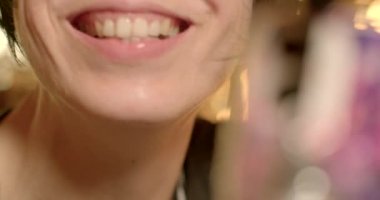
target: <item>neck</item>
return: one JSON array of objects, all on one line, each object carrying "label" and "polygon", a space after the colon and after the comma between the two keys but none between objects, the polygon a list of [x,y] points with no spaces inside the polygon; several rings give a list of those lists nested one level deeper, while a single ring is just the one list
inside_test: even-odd
[{"label": "neck", "polygon": [[[17,124],[23,123],[22,127],[29,127],[17,130],[24,136],[26,146],[23,167],[18,168],[22,171],[21,181],[23,186],[28,186],[29,191],[46,191],[46,195],[40,198],[47,199],[57,199],[57,193],[61,193],[62,199],[170,199],[180,173],[190,138],[195,115],[191,114],[175,121],[163,123],[156,123],[118,122],[76,112],[58,105],[42,91],[37,95],[32,95],[13,115],[10,120]],[[35,183],[31,187],[28,181]]]}]

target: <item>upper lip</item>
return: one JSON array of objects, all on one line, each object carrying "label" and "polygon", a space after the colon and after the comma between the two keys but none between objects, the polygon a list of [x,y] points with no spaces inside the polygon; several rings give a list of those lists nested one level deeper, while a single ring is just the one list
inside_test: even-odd
[{"label": "upper lip", "polygon": [[95,0],[97,1],[92,1],[86,5],[79,7],[69,13],[68,18],[69,21],[73,21],[77,17],[83,14],[91,12],[104,11],[109,11],[122,12],[129,13],[127,12],[142,13],[154,13],[173,18],[176,18],[185,21],[189,23],[193,23],[193,21],[190,17],[182,15],[182,14],[170,9],[159,3],[156,3],[144,0],[106,0],[108,1],[100,0]]}]

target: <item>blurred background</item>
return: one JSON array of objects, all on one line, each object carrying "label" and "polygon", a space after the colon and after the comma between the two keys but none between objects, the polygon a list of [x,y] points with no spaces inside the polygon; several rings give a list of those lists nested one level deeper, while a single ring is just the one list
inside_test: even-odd
[{"label": "blurred background", "polygon": [[229,115],[224,115],[228,120],[219,130],[220,143],[219,148],[220,153],[214,169],[218,194],[215,199],[274,200],[380,200],[380,40],[380,0],[273,0],[271,1],[259,1],[255,8],[252,25],[252,40],[245,59],[243,68],[235,76],[231,84],[235,91],[230,94],[230,105],[224,108],[229,108]]},{"label": "blurred background", "polygon": [[[214,199],[270,200],[380,200],[380,0],[262,0],[257,3],[252,21],[252,39],[242,62],[243,66],[237,70],[233,78],[224,85],[202,108],[200,116],[212,122],[220,124],[213,170]],[[4,36],[0,34],[0,114],[14,107],[24,94],[35,87],[35,80],[27,64],[15,62],[8,50]]]}]

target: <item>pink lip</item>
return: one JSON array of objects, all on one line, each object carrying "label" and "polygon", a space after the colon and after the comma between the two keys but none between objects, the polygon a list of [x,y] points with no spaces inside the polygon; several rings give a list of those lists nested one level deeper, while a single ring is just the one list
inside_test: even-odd
[{"label": "pink lip", "polygon": [[71,21],[78,16],[89,12],[100,11],[113,11],[122,12],[129,13],[127,12],[136,13],[148,13],[159,14],[163,16],[166,16],[179,19],[193,23],[191,19],[187,16],[185,16],[180,13],[176,13],[175,11],[165,8],[159,4],[152,3],[147,0],[105,0],[99,0],[90,2],[89,5],[77,8],[67,15],[68,20]]},{"label": "pink lip", "polygon": [[[177,46],[180,41],[185,38],[191,28],[191,23],[187,30],[173,37],[162,40],[154,39],[148,39],[138,42],[126,42],[119,39],[99,39],[86,34],[76,29],[75,27],[71,25],[69,32],[81,43],[88,48],[111,60],[127,62],[140,61],[146,59],[150,59],[161,56]],[[175,14],[158,6],[147,3],[143,3],[143,1],[138,2],[132,0],[127,3],[123,1],[123,3],[116,1],[102,1],[95,5],[77,11],[68,17],[69,22],[73,20],[77,17],[86,13],[101,11],[111,11],[129,13],[131,12],[136,13],[151,13],[183,20],[192,23],[189,19]]]},{"label": "pink lip", "polygon": [[127,42],[117,39],[100,39],[92,37],[73,28],[71,32],[72,32],[75,37],[80,40],[83,44],[89,48],[93,49],[109,59],[119,61],[138,61],[144,59],[151,59],[155,57],[158,57],[175,47],[179,42],[186,34],[186,31],[176,36],[163,40],[152,39],[148,39],[144,41],[138,42]]}]

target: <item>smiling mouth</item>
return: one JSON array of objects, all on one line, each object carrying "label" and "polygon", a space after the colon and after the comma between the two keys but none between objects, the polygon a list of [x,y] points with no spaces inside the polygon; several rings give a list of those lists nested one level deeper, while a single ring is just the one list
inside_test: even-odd
[{"label": "smiling mouth", "polygon": [[148,40],[164,40],[175,37],[184,32],[190,27],[190,22],[182,19],[149,13],[131,13],[109,12],[96,12],[94,13],[86,13],[74,18],[71,22],[72,26],[77,30],[91,37],[98,39],[116,39],[125,42],[136,43]]},{"label": "smiling mouth", "polygon": [[99,11],[85,12],[68,19],[71,26],[71,33],[83,44],[88,48],[94,50],[108,59],[130,63],[136,61],[153,58],[160,56],[172,49],[183,39],[192,26],[192,22],[169,14],[163,14],[158,12],[148,11],[133,11],[125,12],[108,10],[104,11]]}]

